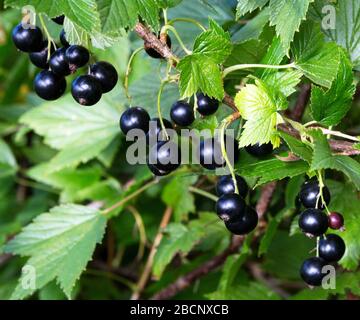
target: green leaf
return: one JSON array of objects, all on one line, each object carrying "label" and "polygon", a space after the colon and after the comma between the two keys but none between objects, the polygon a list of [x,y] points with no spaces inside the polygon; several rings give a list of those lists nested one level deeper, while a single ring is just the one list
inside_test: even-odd
[{"label": "green leaf", "polygon": [[60,151],[50,162],[49,170],[53,172],[69,167],[74,167],[81,163],[86,162],[98,156],[113,140],[119,134],[118,125],[118,120],[120,116],[120,111],[111,105],[114,103],[104,96],[96,108],[80,108],[74,102],[71,96],[67,96],[55,102],[45,103],[39,107],[32,109],[23,116],[20,121],[27,125],[40,135],[44,136],[46,144]]},{"label": "green leaf", "polygon": [[315,83],[322,86],[329,88],[336,76],[340,61],[340,52],[336,44],[325,42],[324,35],[321,31],[320,26],[312,22],[307,22],[302,25],[299,33],[295,37],[292,49],[295,59],[295,64],[296,68],[302,71],[304,75]]},{"label": "green leaf", "polygon": [[259,8],[261,9],[262,7],[266,5],[269,0],[238,0],[237,10],[236,17],[238,19],[242,16]]},{"label": "green leaf", "polygon": [[351,63],[343,50],[340,50],[340,64],[337,76],[331,87],[328,91],[325,91],[321,88],[315,86],[312,88],[311,99],[311,110],[313,118],[322,125],[329,126],[337,125],[350,109],[353,95],[354,95],[356,89],[353,83],[354,79]]},{"label": "green leaf", "polygon": [[179,176],[174,178],[167,184],[162,193],[162,199],[166,204],[174,209],[175,221],[179,222],[183,220],[187,220],[187,216],[190,212],[194,212],[196,211],[193,194],[188,190],[190,186],[197,182],[198,176]]},{"label": "green leaf", "polygon": [[93,30],[98,29],[100,25],[100,20],[96,2],[95,0],[59,0],[55,1],[41,0],[5,0],[5,6],[13,7],[21,9],[23,7],[28,5],[33,6],[37,13],[46,13],[50,18],[59,16],[63,14],[72,21],[84,29],[89,33]]},{"label": "green leaf", "polygon": [[154,258],[153,273],[156,277],[160,277],[166,267],[177,253],[187,254],[205,234],[205,229],[197,227],[192,229],[182,224],[178,223],[172,223],[167,226],[163,240],[162,240]]},{"label": "green leaf", "polygon": [[16,173],[18,166],[15,158],[10,148],[5,142],[5,141],[0,138],[0,179],[12,176]]},{"label": "green leaf", "polygon": [[313,137],[314,141],[314,152],[312,161],[311,166],[311,170],[332,169],[343,172],[350,180],[354,184],[359,191],[360,189],[360,163],[348,156],[340,155],[333,155],[332,153],[326,137],[320,130],[308,130],[309,134]]},{"label": "green leaf", "polygon": [[258,143],[262,144],[270,142],[277,148],[280,144],[280,139],[277,133],[276,126],[283,121],[278,111],[285,109],[287,106],[286,100],[281,92],[268,86],[263,81],[256,79],[254,84],[248,84],[235,96],[235,104],[239,110],[242,116],[246,121],[240,140],[240,146],[246,146]]},{"label": "green leaf", "polygon": [[270,25],[275,27],[277,35],[280,37],[282,45],[285,51],[288,52],[291,43],[294,37],[295,32],[299,31],[301,21],[305,19],[310,3],[315,0],[290,1],[286,0],[270,0]]},{"label": "green leaf", "polygon": [[291,151],[292,152],[297,156],[308,162],[310,164],[312,160],[313,151],[312,151],[311,147],[307,145],[301,141],[286,133],[282,132],[279,133],[284,140],[289,147]]},{"label": "green leaf", "polygon": [[39,216],[18,235],[8,243],[5,247],[6,252],[30,257],[26,265],[32,267],[36,274],[35,288],[24,287],[23,284],[30,275],[24,272],[12,296],[12,299],[22,299],[30,295],[36,290],[41,288],[55,279],[69,299],[76,281],[85,268],[92,255],[95,248],[96,244],[101,242],[106,226],[106,217],[100,214],[98,210],[87,207],[70,204],[53,208],[49,213],[44,213]]},{"label": "green leaf", "polygon": [[287,97],[296,92],[296,86],[300,83],[302,75],[302,72],[298,70],[293,70],[289,71],[277,72],[269,73],[265,78],[265,80],[267,84],[271,86],[274,90],[278,90],[279,91],[286,97]]}]

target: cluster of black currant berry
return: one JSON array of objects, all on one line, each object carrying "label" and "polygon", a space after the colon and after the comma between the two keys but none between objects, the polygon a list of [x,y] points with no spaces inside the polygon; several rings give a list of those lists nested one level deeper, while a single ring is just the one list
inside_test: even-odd
[{"label": "cluster of black currant berry", "polygon": [[[82,46],[76,45],[69,45],[66,39],[64,29],[60,32],[60,41],[63,47],[56,49],[54,44],[48,39],[44,40],[43,33],[39,27],[33,25],[21,23],[14,28],[12,34],[13,42],[19,50],[29,53],[29,57],[32,63],[38,68],[43,69],[36,77],[34,81],[34,88],[36,93],[42,98],[46,100],[55,100],[59,98],[64,94],[67,85],[65,77],[76,72],[78,69],[87,65],[90,59],[90,54],[88,50]],[[72,83],[71,91],[74,98],[79,104],[87,106],[96,104],[101,98],[103,93],[111,91],[115,86],[118,80],[118,75],[116,69],[110,64],[106,62],[98,62],[89,66],[89,71],[87,75],[82,75],[76,78]],[[59,24],[63,24],[64,20],[64,15],[53,19],[53,21]]]},{"label": "cluster of black currant berry", "polygon": [[317,286],[321,285],[326,273],[323,272],[323,267],[331,263],[339,261],[343,257],[346,248],[343,239],[336,234],[325,234],[329,227],[334,230],[344,230],[344,220],[342,215],[336,212],[332,212],[328,215],[323,211],[330,202],[331,196],[328,188],[324,186],[321,191],[318,181],[311,180],[304,183],[298,196],[298,202],[306,208],[301,214],[299,218],[299,226],[304,233],[310,237],[320,237],[317,246],[317,256],[307,259],[302,265],[300,271],[301,276],[306,283],[311,286]]}]

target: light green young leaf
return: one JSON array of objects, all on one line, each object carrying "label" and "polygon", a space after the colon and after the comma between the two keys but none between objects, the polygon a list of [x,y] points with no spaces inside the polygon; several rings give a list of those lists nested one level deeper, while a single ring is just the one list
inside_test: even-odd
[{"label": "light green young leaf", "polygon": [[[30,295],[50,282],[56,279],[65,294],[70,298],[72,290],[76,282],[84,270],[94,251],[96,244],[101,242],[106,226],[106,217],[100,214],[99,210],[87,207],[71,204],[53,208],[49,213],[44,213],[39,216],[18,235],[5,246],[5,252],[16,254],[23,256],[30,256],[23,270],[23,274],[12,296],[12,299],[22,299]],[[26,270],[34,270],[36,277],[35,288],[24,287],[21,282],[28,276]]]},{"label": "light green young leaf", "polygon": [[277,35],[280,37],[284,50],[287,52],[289,51],[290,45],[294,38],[295,32],[299,31],[299,28],[302,20],[305,20],[309,5],[313,0],[291,1],[287,0],[270,0],[270,25],[275,26]]},{"label": "light green young leaf", "polygon": [[292,47],[292,52],[295,58],[295,67],[303,72],[305,76],[317,84],[329,88],[336,76],[340,61],[340,52],[336,44],[334,43],[325,42],[324,35],[321,31],[320,26],[312,22],[307,22],[302,25],[299,33],[295,37]]},{"label": "light green young leaf", "polygon": [[279,91],[286,97],[288,97],[295,92],[296,92],[296,86],[300,83],[302,75],[302,72],[298,70],[291,70],[289,71],[277,72],[269,73],[265,78],[265,82],[269,85],[274,89]]},{"label": "light green young leaf", "polygon": [[336,78],[331,87],[328,91],[325,91],[321,88],[315,86],[312,88],[311,99],[311,110],[313,118],[322,125],[329,126],[337,125],[350,109],[353,95],[354,95],[356,89],[353,83],[354,79],[351,63],[343,50],[340,50],[340,64]]},{"label": "light green young leaf", "polygon": [[280,139],[277,133],[276,126],[283,121],[278,111],[285,109],[287,106],[286,100],[281,92],[266,85],[263,81],[256,79],[255,84],[248,84],[235,96],[235,104],[239,110],[243,118],[248,121],[245,124],[240,140],[240,146],[244,146],[253,145],[257,143],[261,144],[271,142],[277,148],[280,144]]},{"label": "light green young leaf", "polygon": [[237,10],[236,17],[238,19],[242,16],[259,8],[261,9],[262,7],[266,5],[269,0],[238,0]]},{"label": "light green young leaf", "polygon": [[313,137],[314,141],[314,152],[312,161],[311,166],[311,170],[331,169],[343,172],[350,180],[354,184],[359,191],[360,189],[360,163],[348,156],[340,155],[333,155],[332,153],[326,137],[320,130],[309,130],[309,134]]}]

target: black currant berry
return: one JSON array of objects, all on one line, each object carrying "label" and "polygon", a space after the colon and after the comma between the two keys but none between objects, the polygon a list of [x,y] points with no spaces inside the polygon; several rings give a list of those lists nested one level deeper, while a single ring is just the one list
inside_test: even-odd
[{"label": "black currant berry", "polygon": [[173,171],[166,171],[158,169],[154,164],[150,164],[148,163],[147,165],[149,169],[155,176],[160,177],[165,176],[171,173]]},{"label": "black currant berry", "polygon": [[40,28],[36,26],[26,25],[21,23],[15,27],[12,32],[12,38],[15,45],[18,49],[24,52],[36,52],[42,50],[43,46],[43,36],[42,32]]},{"label": "black currant berry", "polygon": [[309,235],[315,236],[319,236],[325,233],[328,228],[328,218],[326,214],[322,211],[318,209],[309,208],[311,209],[307,209],[303,212],[301,214],[299,218],[299,226],[303,232]]},{"label": "black currant berry", "polygon": [[49,65],[52,71],[61,76],[67,76],[71,74],[72,72],[70,68],[70,66],[65,56],[66,48],[59,48],[52,54],[49,61]]},{"label": "black currant berry", "polygon": [[191,125],[194,121],[194,119],[195,121],[193,108],[187,102],[183,101],[178,101],[173,104],[171,109],[170,112],[170,116],[173,122],[177,125],[182,127],[186,127]]},{"label": "black currant berry", "polygon": [[34,81],[34,88],[36,93],[42,98],[46,100],[55,100],[62,96],[66,89],[66,80],[62,77],[48,70],[42,70],[36,77]]},{"label": "black currant berry", "polygon": [[87,75],[83,75],[78,77],[72,82],[72,86],[71,91],[74,98],[79,104],[86,106],[91,106],[97,103],[101,98],[102,94],[101,85],[96,79],[91,76]]},{"label": "black currant berry", "polygon": [[321,258],[317,257],[313,257],[304,261],[302,265],[300,270],[300,274],[302,278],[308,285],[313,286],[320,286],[324,277],[326,274],[321,272],[323,268],[326,264],[326,261]]},{"label": "black currant berry", "polygon": [[[163,59],[163,56],[161,55],[146,42],[145,41],[144,46],[145,50],[148,55],[153,58],[158,59]],[[160,39],[163,43],[167,42],[166,43],[169,48],[171,48],[172,42],[170,36],[166,34],[167,35],[162,35],[157,38]]]},{"label": "black currant berry", "polygon": [[90,58],[90,56],[89,52],[85,47],[77,45],[70,45],[66,50],[65,55],[66,59],[70,66],[70,70],[73,72],[87,64]]},{"label": "black currant berry", "polygon": [[147,111],[144,109],[140,107],[134,107],[127,109],[122,115],[120,119],[120,127],[123,133],[126,135],[130,130],[134,129],[143,130],[145,134],[146,133],[147,133],[149,129],[149,125],[150,117]]},{"label": "black currant berry", "polygon": [[230,221],[240,220],[240,216],[244,215],[246,206],[245,202],[242,197],[237,194],[233,193],[234,194],[226,194],[220,197],[216,203],[216,211],[218,216],[225,222]]},{"label": "black currant berry", "polygon": [[267,144],[263,144],[259,145],[259,144],[252,145],[245,147],[245,150],[250,154],[256,157],[263,157],[269,155],[273,152],[273,148],[271,143],[265,143]]},{"label": "black currant berry", "polygon": [[102,61],[100,61],[90,66],[90,75],[96,78],[100,83],[101,84],[103,93],[105,93],[109,92],[114,88],[118,81],[118,74],[114,66],[109,63]]},{"label": "black currant berry", "polygon": [[[44,41],[42,50],[38,52],[33,52],[29,53],[29,57],[32,63],[37,67],[41,69],[47,69],[49,68],[48,57],[48,42],[46,41]],[[50,48],[50,55],[52,55],[54,53],[55,49],[53,45],[51,45]]]},{"label": "black currant berry", "polygon": [[339,236],[335,234],[326,234],[328,235],[322,237],[319,242],[319,256],[325,260],[325,261],[332,262],[336,262],[340,260],[343,256],[346,248],[344,240]]},{"label": "black currant berry", "polygon": [[197,96],[197,110],[201,115],[206,116],[214,114],[218,109],[219,105],[219,101],[215,99],[211,98],[206,95],[202,93],[198,93]]},{"label": "black currant berry", "polygon": [[[209,138],[200,142],[199,153],[199,159],[200,165],[209,170],[214,170],[218,168],[224,167],[226,165],[226,161],[222,155],[221,148],[221,142],[217,139],[213,138]],[[225,136],[225,148],[229,159],[233,164],[237,162],[239,157],[238,144],[236,140],[229,136]]]},{"label": "black currant berry", "polygon": [[[222,176],[219,180],[216,187],[216,191],[218,196],[221,197],[222,195],[235,193],[235,188],[233,180],[231,175],[225,175],[227,176]],[[243,198],[245,198],[248,192],[248,186],[246,182],[241,176],[237,175],[236,176],[237,186],[239,193],[239,195]]]},{"label": "black currant berry", "polygon": [[66,16],[62,15],[54,18],[52,18],[52,22],[53,21],[58,24],[61,25],[65,24],[64,23],[64,19],[65,17]]},{"label": "black currant berry", "polygon": [[[147,143],[153,143],[152,139],[154,139],[156,143],[159,140],[163,140],[164,138],[164,134],[161,125],[160,119],[158,118],[152,118],[149,124],[149,130],[147,134]],[[166,119],[162,118],[165,129],[173,129],[173,126],[171,122]]]},{"label": "black currant berry", "polygon": [[62,29],[60,33],[60,41],[62,45],[66,48],[68,48],[70,45],[67,40],[66,38],[66,34],[64,29]]},{"label": "black currant berry", "polygon": [[329,218],[329,227],[334,230],[344,230],[344,219],[343,217],[340,213],[336,212],[331,212],[328,218]]},{"label": "black currant berry", "polygon": [[[312,181],[303,185],[299,194],[300,199],[305,208],[314,208],[318,207],[319,209],[323,209],[326,207],[325,206],[320,197],[320,190],[319,183],[316,181]],[[326,186],[323,189],[323,196],[324,200],[327,205],[330,203],[331,197],[329,190]]]},{"label": "black currant berry", "polygon": [[180,166],[181,162],[181,152],[179,146],[175,142],[171,141],[160,141],[150,149],[148,163],[153,165],[157,170],[164,172],[170,172],[176,170]]},{"label": "black currant berry", "polygon": [[231,233],[238,235],[242,235],[247,234],[254,230],[256,227],[258,223],[258,216],[256,211],[250,207],[246,206],[244,214],[239,216],[240,217],[233,221],[224,222],[226,227]]}]

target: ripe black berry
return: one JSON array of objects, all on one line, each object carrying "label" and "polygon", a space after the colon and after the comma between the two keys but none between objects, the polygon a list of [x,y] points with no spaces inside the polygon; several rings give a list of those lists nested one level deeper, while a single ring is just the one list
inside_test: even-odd
[{"label": "ripe black berry", "polygon": [[[145,50],[148,55],[153,58],[157,59],[161,59],[165,58],[161,55],[147,43],[145,41],[144,46]],[[171,48],[172,42],[170,36],[166,34],[167,35],[162,35],[158,37],[163,43],[166,43],[169,48]]]},{"label": "ripe black berry", "polygon": [[71,91],[74,98],[79,104],[86,106],[90,106],[96,104],[101,98],[102,94],[101,85],[96,79],[91,76],[87,75],[83,75],[76,78],[73,82]]},{"label": "ripe black berry", "polygon": [[259,144],[252,145],[245,147],[245,150],[250,154],[256,157],[263,157],[269,155],[273,152],[273,148],[271,143],[265,143],[267,144],[263,144],[259,145]]},{"label": "ripe black berry", "polygon": [[66,16],[62,15],[54,18],[52,18],[52,22],[53,21],[58,24],[61,25],[65,24],[64,23],[64,19],[65,17]]},{"label": "ripe black berry", "polygon": [[329,218],[329,226],[331,229],[338,230],[344,230],[344,219],[342,215],[340,213],[336,212],[331,212],[328,218]]},{"label": "ripe black berry", "polygon": [[328,235],[322,237],[319,242],[319,256],[325,260],[326,261],[331,262],[335,262],[340,260],[343,256],[346,248],[344,240],[339,236],[335,234],[326,234]]},{"label": "ripe black berry", "polygon": [[122,115],[120,119],[120,127],[123,133],[126,135],[130,130],[135,129],[143,130],[145,134],[146,133],[147,133],[149,129],[149,125],[150,117],[147,111],[144,109],[140,107],[133,107],[128,109],[122,114]]},{"label": "ripe black berry", "polygon": [[12,38],[15,45],[18,49],[24,52],[34,52],[42,50],[43,46],[43,35],[41,30],[38,26],[24,25],[24,28],[22,23],[21,23],[15,27],[12,32]]},{"label": "ripe black berry", "polygon": [[66,48],[68,48],[70,45],[67,40],[66,37],[65,31],[63,28],[62,31],[60,33],[60,41],[62,45]]},{"label": "ripe black berry", "polygon": [[105,93],[109,92],[114,88],[118,81],[118,74],[114,66],[109,63],[102,61],[100,61],[90,66],[90,75],[96,78],[100,83],[101,84],[103,93]]},{"label": "ripe black berry", "polygon": [[[29,53],[29,57],[32,63],[37,67],[41,69],[47,69],[49,68],[48,57],[48,42],[46,41],[44,41],[42,50],[37,52],[33,52]],[[54,53],[55,49],[53,45],[51,45],[50,48],[50,55],[52,55]]]},{"label": "ripe black berry", "polygon": [[230,221],[240,220],[240,217],[245,214],[245,210],[246,206],[245,202],[242,197],[237,194],[233,193],[234,194],[226,194],[220,197],[216,203],[216,211],[218,216],[225,222]]},{"label": "ripe black berry", "polygon": [[255,229],[258,223],[258,216],[256,211],[250,207],[246,206],[244,214],[239,216],[236,220],[232,221],[225,222],[225,225],[229,231],[233,233],[233,234],[240,235],[248,234],[249,233]]},{"label": "ripe black berry", "polygon": [[[147,134],[147,142],[151,144],[153,139],[156,143],[158,140],[163,140],[164,138],[164,134],[161,125],[161,123],[159,118],[152,118],[149,124],[149,130]],[[166,129],[173,129],[173,126],[171,122],[166,119],[162,118],[165,128]]]},{"label": "ripe black berry", "polygon": [[88,50],[84,47],[77,45],[70,45],[66,50],[65,55],[66,59],[70,66],[70,69],[73,73],[77,69],[82,67],[86,65],[90,59],[90,55]]},{"label": "ripe black berry", "polygon": [[37,94],[42,98],[46,100],[55,100],[62,96],[66,89],[66,80],[62,77],[48,70],[42,70],[36,77],[34,81],[34,88]]},{"label": "ripe black berry", "polygon": [[173,105],[170,112],[170,116],[174,123],[182,127],[190,126],[193,123],[194,119],[195,121],[193,108],[186,102],[182,101],[178,101],[173,104]]},{"label": "ripe black berry", "polygon": [[180,166],[181,162],[181,152],[179,146],[175,142],[171,141],[160,141],[150,149],[149,154],[149,158],[148,163],[153,165],[157,170],[165,172],[170,172],[176,170]]},{"label": "ripe black berry", "polygon": [[317,257],[313,257],[304,261],[302,265],[300,270],[300,274],[302,278],[308,285],[313,286],[320,286],[324,277],[326,274],[321,272],[323,268],[326,264],[326,262],[321,258]]},{"label": "ripe black berry", "polygon": [[311,209],[307,209],[303,212],[301,214],[299,218],[299,226],[303,232],[309,235],[315,236],[319,236],[325,233],[328,228],[328,218],[326,214],[322,211],[317,209],[309,208]]},{"label": "ripe black berry", "polygon": [[[318,207],[320,209],[324,209],[325,207],[324,203],[320,197],[320,189],[319,185],[317,181],[312,181],[303,185],[300,192],[299,196],[302,203],[306,208],[314,208]],[[327,205],[330,203],[331,197],[329,190],[326,186],[323,189],[323,196],[324,200]]]},{"label": "ripe black berry", "polygon": [[69,64],[65,56],[66,48],[59,48],[52,54],[49,61],[49,65],[52,71],[61,76],[66,76],[71,74],[71,72]]},{"label": "ripe black berry", "polygon": [[218,109],[219,105],[219,101],[215,99],[211,98],[206,95],[202,93],[198,93],[197,96],[197,109],[200,114],[204,116],[207,116],[215,113]]},{"label": "ripe black berry", "polygon": [[[217,195],[220,197],[223,195],[227,194],[231,194],[235,192],[235,188],[233,180],[231,175],[227,175],[221,177],[218,182],[216,188]],[[238,187],[239,195],[243,198],[245,198],[248,192],[248,186],[245,180],[240,176],[236,175],[237,187]]]},{"label": "ripe black berry", "polygon": [[160,177],[165,176],[171,173],[171,171],[167,171],[161,170],[156,167],[157,166],[153,164],[149,164],[149,163],[147,164],[149,169],[155,176]]}]

